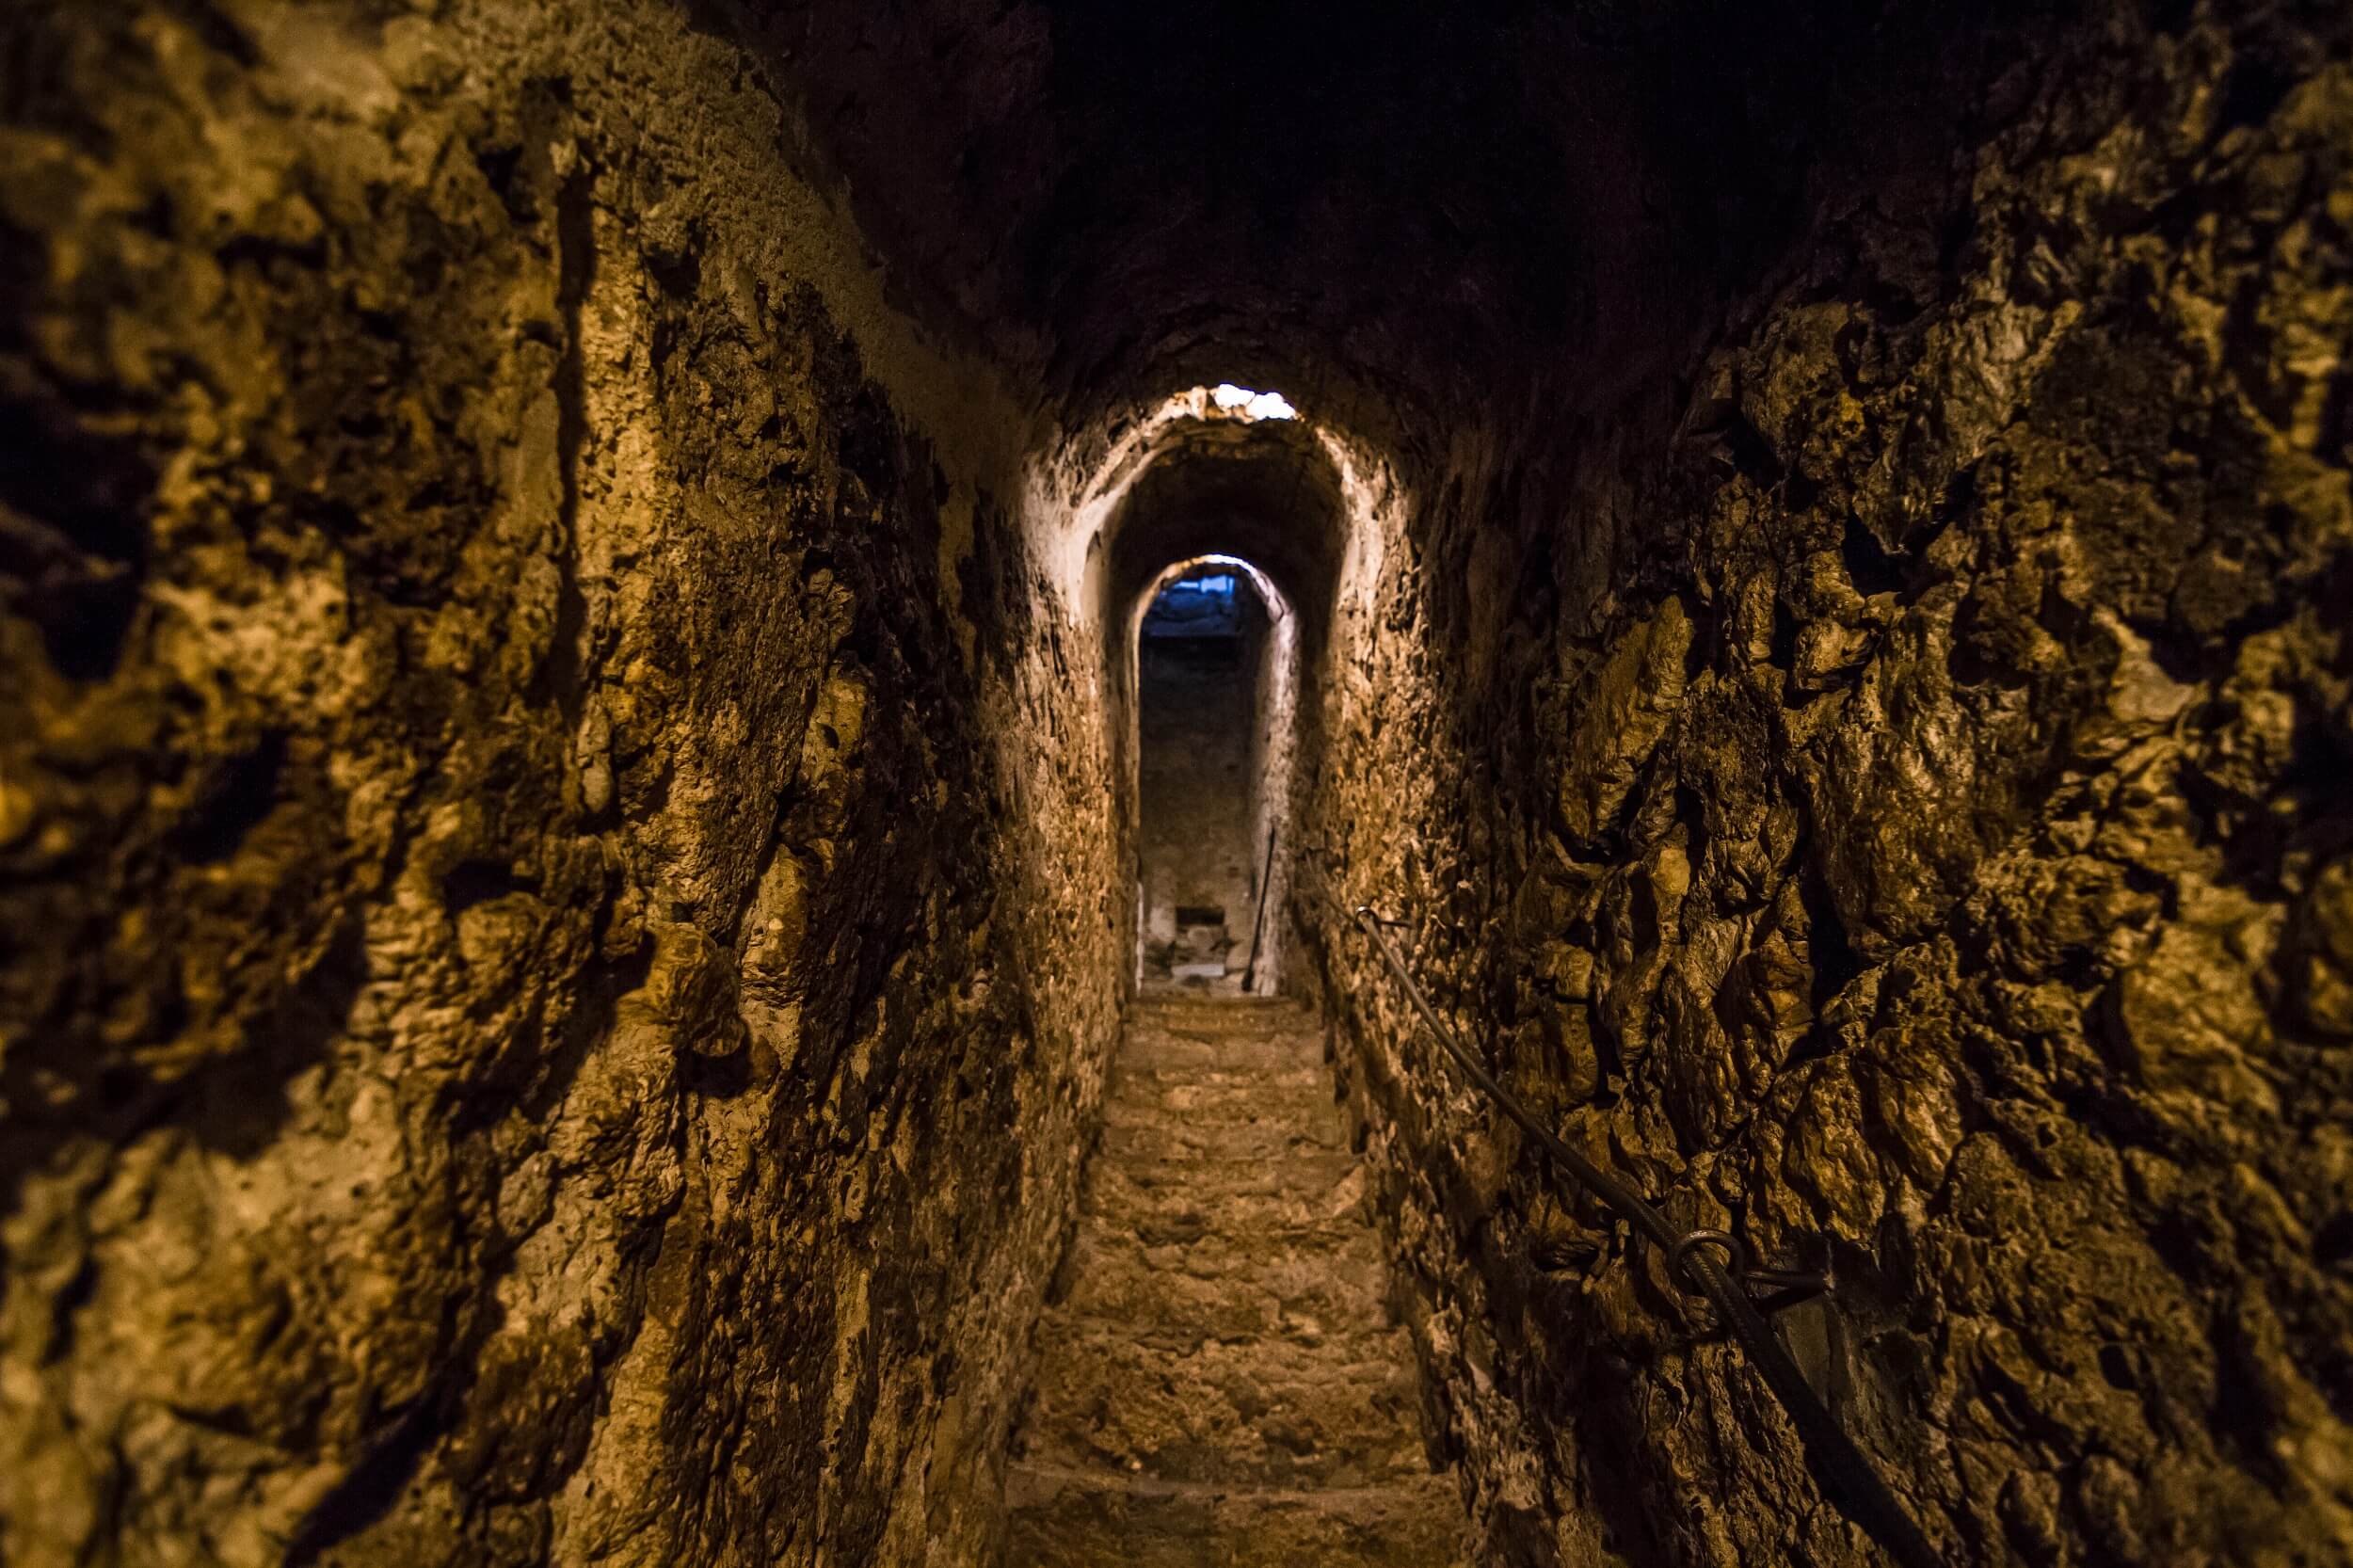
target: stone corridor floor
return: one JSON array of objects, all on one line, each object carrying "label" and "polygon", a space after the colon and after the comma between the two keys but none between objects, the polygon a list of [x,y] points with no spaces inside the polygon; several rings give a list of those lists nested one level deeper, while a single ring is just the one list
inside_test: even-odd
[{"label": "stone corridor floor", "polygon": [[1112,1076],[1102,1142],[1087,1176],[1079,1232],[1039,1335],[1037,1380],[1008,1477],[1012,1568],[1226,1568],[1279,1563],[1444,1568],[1461,1563],[1465,1516],[1451,1479],[1432,1473],[1421,1438],[1410,1343],[1387,1308],[1386,1270],[1363,1208],[1363,1178],[1334,1102],[1316,1015],[1291,1001],[1147,996],[1135,1005]]}]

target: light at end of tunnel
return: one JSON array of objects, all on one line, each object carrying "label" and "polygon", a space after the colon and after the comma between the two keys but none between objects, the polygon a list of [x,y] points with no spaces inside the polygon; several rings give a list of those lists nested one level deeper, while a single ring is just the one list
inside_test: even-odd
[{"label": "light at end of tunnel", "polygon": [[1298,415],[1293,406],[1279,393],[1255,392],[1231,383],[1223,383],[1211,389],[1211,398],[1218,408],[1249,421],[1295,419]]},{"label": "light at end of tunnel", "polygon": [[[1163,569],[1152,590],[1141,601],[1147,606],[1163,592],[1176,586],[1191,574],[1201,574],[1216,568],[1247,577],[1275,623],[1279,624],[1290,618],[1289,601],[1280,587],[1259,568],[1241,556],[1213,552],[1180,561]],[[1195,575],[1190,580],[1196,584],[1219,578]],[[1217,592],[1230,592],[1231,576],[1222,579],[1230,585]]]}]

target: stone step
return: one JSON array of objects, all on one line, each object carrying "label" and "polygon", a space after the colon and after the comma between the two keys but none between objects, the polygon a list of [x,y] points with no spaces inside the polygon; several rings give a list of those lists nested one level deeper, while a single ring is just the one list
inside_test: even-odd
[{"label": "stone step", "polygon": [[[1272,1115],[1246,1121],[1217,1119],[1190,1120],[1158,1116],[1107,1117],[1100,1143],[1100,1158],[1122,1165],[1209,1164],[1223,1167],[1240,1163],[1258,1164],[1317,1155],[1345,1148],[1346,1132],[1337,1114],[1326,1113],[1310,1117]],[[1193,1179],[1216,1182],[1217,1176],[1197,1174]]]},{"label": "stone step", "polygon": [[1340,1333],[1386,1333],[1385,1272],[1375,1235],[1366,1227],[1334,1227],[1282,1239],[1213,1233],[1187,1242],[1150,1242],[1134,1235],[1088,1224],[1074,1243],[1066,1275],[1072,1282],[1062,1309],[1077,1318],[1100,1320],[1111,1333],[1159,1343],[1195,1343],[1204,1338],[1284,1337],[1310,1343]]},{"label": "stone step", "polygon": [[1217,1162],[1177,1152],[1165,1159],[1131,1158],[1116,1161],[1097,1156],[1092,1187],[1108,1190],[1120,1183],[1159,1199],[1192,1201],[1212,1210],[1263,1196],[1308,1199],[1330,1192],[1359,1166],[1356,1158],[1345,1149],[1309,1144],[1286,1151],[1281,1158],[1251,1162]]},{"label": "stone step", "polygon": [[1149,1017],[1175,1016],[1212,1017],[1233,1027],[1243,1027],[1272,1019],[1314,1023],[1319,1016],[1313,1006],[1289,997],[1209,996],[1180,991],[1163,991],[1138,995],[1131,1007],[1131,1016]]},{"label": "stone step", "polygon": [[1280,1033],[1321,1035],[1321,1020],[1312,1010],[1287,1002],[1275,1001],[1200,1000],[1164,997],[1139,999],[1128,1015],[1130,1027],[1143,1031],[1172,1028],[1203,1032],[1211,1031],[1239,1036]]},{"label": "stone step", "polygon": [[1034,1342],[1034,1373],[1008,1478],[1010,1568],[1270,1568],[1279,1563],[1460,1568],[1465,1515],[1450,1483],[1432,1474],[1420,1434],[1418,1383],[1407,1333],[1389,1320],[1386,1270],[1365,1207],[1366,1176],[1350,1149],[1315,1015],[1292,1002],[1156,997],[1136,1004],[1109,1086],[1102,1134],[1081,1187],[1080,1230]]},{"label": "stone step", "polygon": [[1015,1464],[1007,1477],[1011,1517],[1006,1568],[1464,1568],[1463,1508],[1449,1480],[1425,1473],[1363,1488],[1313,1490],[1240,1489],[1165,1482],[1084,1471]]},{"label": "stone step", "polygon": [[1409,1347],[1402,1330],[1328,1338],[1313,1345],[1278,1338],[1208,1340],[1185,1347],[1141,1342],[1119,1326],[1053,1315],[1041,1326],[1035,1400],[1023,1432],[1024,1458],[1042,1464],[1109,1469],[1168,1480],[1286,1486],[1362,1485],[1430,1473],[1418,1426],[1418,1394]]},{"label": "stone step", "polygon": [[1353,1156],[1328,1152],[1291,1158],[1281,1169],[1264,1168],[1246,1174],[1248,1180],[1225,1180],[1213,1192],[1204,1190],[1198,1166],[1189,1163],[1114,1166],[1099,1160],[1090,1171],[1080,1204],[1084,1219],[1158,1245],[1214,1235],[1286,1240],[1343,1225],[1362,1227],[1367,1178]]},{"label": "stone step", "polygon": [[[1300,1041],[1220,1042],[1174,1032],[1127,1052],[1119,1068],[1133,1074],[1150,1074],[1158,1079],[1210,1080],[1216,1076],[1263,1076],[1309,1069],[1322,1069],[1322,1047],[1308,1048]],[[1118,1076],[1113,1076],[1110,1093],[1118,1093]]]},{"label": "stone step", "polygon": [[1191,1120],[1248,1121],[1274,1114],[1305,1118],[1335,1114],[1334,1080],[1321,1062],[1311,1064],[1261,1071],[1124,1069],[1115,1075],[1108,1092],[1106,1114],[1113,1123],[1158,1115]]},{"label": "stone step", "polygon": [[1209,1073],[1261,1074],[1322,1064],[1321,1041],[1288,1036],[1248,1037],[1205,1032],[1171,1031],[1131,1032],[1128,1045],[1123,1049],[1122,1067],[1163,1075]]},{"label": "stone step", "polygon": [[1128,1027],[1132,1036],[1145,1038],[1160,1034],[1212,1035],[1240,1042],[1312,1041],[1320,1051],[1323,1032],[1321,1020],[1312,1011],[1287,1003],[1264,1003],[1245,1001],[1182,1001],[1146,999],[1136,1003],[1128,1015]]},{"label": "stone step", "polygon": [[1170,1018],[1210,1021],[1220,1027],[1239,1029],[1312,1025],[1320,1018],[1314,1009],[1290,999],[1206,995],[1180,991],[1165,991],[1140,995],[1131,1005],[1130,1017],[1150,1021]]}]

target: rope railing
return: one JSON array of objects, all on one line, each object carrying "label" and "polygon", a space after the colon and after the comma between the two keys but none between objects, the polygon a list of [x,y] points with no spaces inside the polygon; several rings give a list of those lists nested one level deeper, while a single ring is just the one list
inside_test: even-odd
[{"label": "rope railing", "polygon": [[[1744,1247],[1726,1231],[1681,1228],[1622,1178],[1561,1139],[1513,1096],[1455,1038],[1391,940],[1385,920],[1369,905],[1350,906],[1330,899],[1370,940],[1442,1050],[1509,1118],[1533,1138],[1548,1158],[1663,1251],[1677,1286],[1712,1303],[1730,1336],[1748,1355],[1790,1418],[1828,1498],[1875,1540],[1898,1568],[1946,1568],[1942,1558],[1813,1389],[1765,1316],[1769,1311],[1828,1290],[1825,1274],[1751,1267]],[[1751,1297],[1751,1287],[1775,1292],[1762,1301]]]}]

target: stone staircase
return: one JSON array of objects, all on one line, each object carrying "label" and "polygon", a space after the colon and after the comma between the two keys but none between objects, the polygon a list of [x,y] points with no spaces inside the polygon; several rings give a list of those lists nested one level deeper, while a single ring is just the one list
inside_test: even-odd
[{"label": "stone staircase", "polygon": [[1254,1568],[1259,1564],[1451,1568],[1463,1561],[1464,1512],[1451,1481],[1431,1472],[1420,1437],[1411,1347],[1385,1309],[1385,1268],[1363,1209],[1363,1180],[1334,1104],[1315,1015],[1289,1001],[1144,998],[1128,1020],[1062,1294],[1041,1324],[1032,1400],[1017,1435],[1007,1484],[1011,1568]]}]

